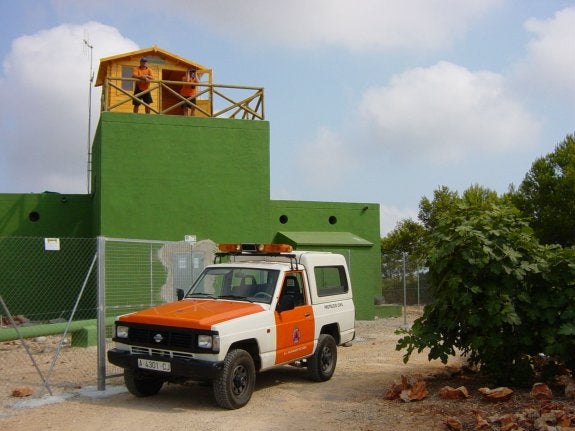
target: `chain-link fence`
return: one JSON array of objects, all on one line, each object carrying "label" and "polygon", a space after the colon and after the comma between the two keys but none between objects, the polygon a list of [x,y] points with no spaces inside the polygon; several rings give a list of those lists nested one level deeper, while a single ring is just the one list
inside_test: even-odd
[{"label": "chain-link fence", "polygon": [[380,295],[376,296],[375,301],[377,305],[388,304],[415,305],[425,305],[432,301],[428,286],[428,272],[422,263],[405,254],[399,255],[382,255],[382,278]]},{"label": "chain-link fence", "polygon": [[[54,387],[77,386],[95,378],[95,345],[90,346],[87,328],[96,324],[96,243],[95,239],[10,237],[0,239],[0,390],[5,393],[20,385],[42,387],[40,393],[51,392]],[[84,370],[91,367],[91,375]]]},{"label": "chain-link fence", "polygon": [[[114,239],[101,239],[99,248],[101,261],[106,263],[100,270],[101,280],[105,280],[99,291],[105,305],[102,320],[106,322],[105,337],[99,337],[107,340],[106,344],[101,344],[99,360],[99,379],[116,375],[123,370],[106,362],[104,354],[111,346],[111,334],[113,322],[117,316],[152,306],[176,300],[177,289],[187,289],[199,275],[205,266],[213,262],[216,245],[212,241],[206,240],[195,243],[187,242],[169,242]],[[98,386],[103,386],[101,380]]]},{"label": "chain-link fence", "polygon": [[[57,390],[97,383],[99,389],[104,389],[106,379],[119,374],[121,370],[106,362],[106,352],[111,346],[111,331],[116,316],[174,300],[177,289],[189,287],[205,266],[214,260],[215,244],[208,240],[197,242],[173,242],[101,238],[55,238],[5,237],[0,240],[0,395],[9,393],[18,386],[33,387],[36,395],[43,395]],[[427,287],[426,270],[404,256],[382,256],[382,274],[381,295],[376,298],[376,303],[422,305],[430,301]]]},{"label": "chain-link fence", "polygon": [[212,241],[188,242],[167,242],[101,238],[95,239],[12,237],[3,237],[0,241],[0,396],[12,393],[15,388],[31,388],[36,396],[97,383],[99,388],[105,388],[105,379],[121,371],[106,364],[105,353],[109,347],[113,322],[118,315],[174,300],[178,288],[187,289],[205,266],[213,261],[215,245]]}]

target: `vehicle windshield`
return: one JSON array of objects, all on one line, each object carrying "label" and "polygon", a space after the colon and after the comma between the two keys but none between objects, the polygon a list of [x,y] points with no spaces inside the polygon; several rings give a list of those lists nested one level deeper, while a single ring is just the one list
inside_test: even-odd
[{"label": "vehicle windshield", "polygon": [[187,298],[204,298],[223,299],[242,300],[270,304],[273,296],[274,290],[279,274],[279,270],[260,269],[256,268],[222,267],[215,268],[207,268],[196,281],[186,295]]}]

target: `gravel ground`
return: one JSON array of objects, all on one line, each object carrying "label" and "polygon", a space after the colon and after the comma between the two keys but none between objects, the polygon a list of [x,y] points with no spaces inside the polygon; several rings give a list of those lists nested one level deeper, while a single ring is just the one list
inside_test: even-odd
[{"label": "gravel ground", "polygon": [[[213,430],[239,431],[250,430],[332,430],[342,427],[351,430],[369,431],[382,430],[405,431],[421,430],[430,431],[447,429],[444,422],[448,416],[460,416],[466,431],[474,429],[474,410],[487,417],[534,404],[527,393],[517,393],[511,403],[494,404],[482,402],[476,390],[480,383],[453,372],[460,368],[462,361],[456,357],[446,366],[438,362],[429,362],[425,354],[413,356],[408,365],[402,362],[402,353],[394,349],[399,336],[394,332],[404,324],[403,317],[356,322],[357,337],[352,346],[339,348],[337,369],[332,379],[321,384],[309,381],[304,370],[287,366],[258,375],[255,392],[249,404],[242,409],[229,411],[217,408],[210,387],[198,384],[165,386],[158,395],[148,398],[135,398],[124,390],[120,379],[109,380],[107,396],[101,396],[85,387],[66,392],[66,401],[50,404],[48,399],[36,407],[22,409],[22,400],[3,395],[0,413],[0,430],[45,430],[124,431],[128,429]],[[398,400],[385,400],[384,395],[393,382],[399,382],[402,375],[424,375],[430,393],[426,400],[408,403]],[[466,384],[472,396],[465,401],[444,401],[437,396],[438,389],[447,385],[457,387]],[[419,315],[418,309],[411,309],[408,315],[409,322]]]}]

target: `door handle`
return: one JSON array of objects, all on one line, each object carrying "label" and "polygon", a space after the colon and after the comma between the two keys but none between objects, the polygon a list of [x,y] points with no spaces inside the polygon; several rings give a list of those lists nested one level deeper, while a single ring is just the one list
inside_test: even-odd
[{"label": "door handle", "polygon": [[305,317],[309,317],[310,315],[309,311],[308,313],[307,311],[304,315]]}]

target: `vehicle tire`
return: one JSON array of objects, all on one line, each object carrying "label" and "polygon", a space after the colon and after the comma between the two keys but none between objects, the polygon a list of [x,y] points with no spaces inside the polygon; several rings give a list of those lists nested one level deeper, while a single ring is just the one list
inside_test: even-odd
[{"label": "vehicle tire", "polygon": [[308,359],[307,363],[308,375],[312,380],[320,382],[329,380],[332,376],[335,370],[337,361],[337,346],[333,337],[328,334],[320,334],[316,350],[312,356]]},{"label": "vehicle tire", "polygon": [[252,395],[255,384],[255,368],[253,359],[249,353],[241,349],[233,349],[226,356],[221,374],[214,380],[213,385],[214,394],[217,404],[222,407],[228,409],[237,409],[242,407],[248,403]]},{"label": "vehicle tire", "polygon": [[145,397],[154,395],[158,393],[163,385],[163,380],[147,376],[142,375],[129,369],[124,369],[124,379],[125,385],[130,393],[138,397]]}]

